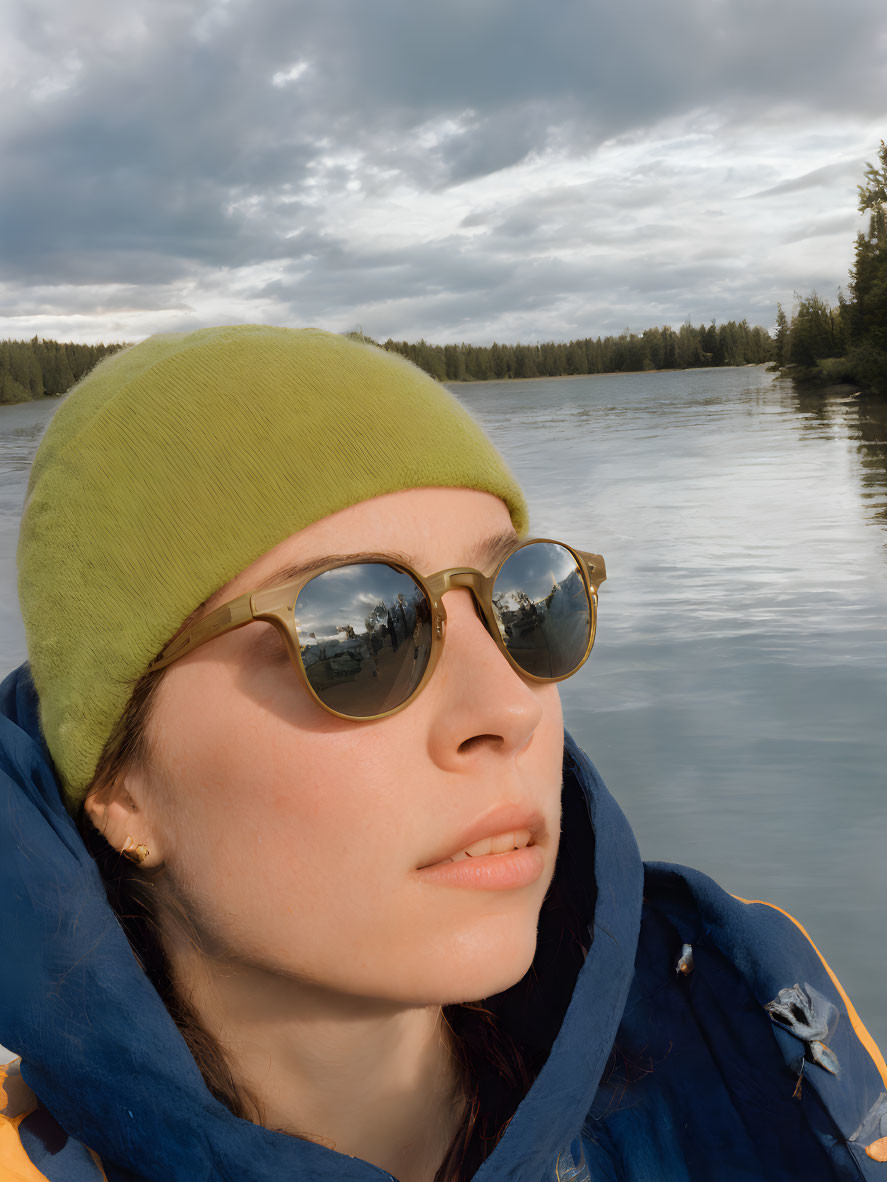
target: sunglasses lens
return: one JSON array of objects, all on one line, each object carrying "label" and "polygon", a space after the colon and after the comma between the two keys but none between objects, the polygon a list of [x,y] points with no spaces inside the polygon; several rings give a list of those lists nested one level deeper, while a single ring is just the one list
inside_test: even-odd
[{"label": "sunglasses lens", "polygon": [[430,655],[432,630],[430,606],[420,586],[409,575],[383,563],[359,563],[333,569],[315,576],[301,589],[295,609],[303,665],[312,689],[325,704],[349,717],[360,718],[381,714],[401,704],[411,695],[426,669]]},{"label": "sunglasses lens", "polygon": [[506,560],[496,579],[492,596],[495,616],[504,642],[511,656],[521,668],[532,675],[543,678],[563,677],[575,671],[585,658],[591,632],[591,604],[577,561],[568,549],[555,543],[539,542],[522,547]]}]

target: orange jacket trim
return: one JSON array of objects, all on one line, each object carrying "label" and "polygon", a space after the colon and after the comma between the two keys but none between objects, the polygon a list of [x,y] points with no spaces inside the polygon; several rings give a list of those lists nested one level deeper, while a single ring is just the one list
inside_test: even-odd
[{"label": "orange jacket trim", "polygon": [[[46,1176],[34,1165],[23,1146],[18,1132],[19,1124],[40,1105],[37,1097],[21,1076],[19,1066],[21,1061],[20,1057],[5,1064],[0,1064],[0,1181],[5,1182],[48,1182]],[[86,1146],[103,1179],[107,1182],[107,1178],[98,1155]]]},{"label": "orange jacket trim", "polygon": [[4,1182],[47,1182],[46,1176],[35,1167],[22,1145],[18,1132],[18,1127],[22,1120],[37,1107],[37,1098],[19,1074],[17,1059],[0,1067],[0,1140],[0,1168]]},{"label": "orange jacket trim", "polygon": [[803,926],[791,915],[776,905],[763,900],[753,900],[745,899],[737,895],[732,896],[744,904],[757,904],[770,907],[786,916],[802,933],[810,943],[823,965],[844,1003],[853,1028],[858,1038],[874,1062],[886,1088],[887,1086],[887,1064],[879,1048],[861,1020],[847,994],[833,971]]}]

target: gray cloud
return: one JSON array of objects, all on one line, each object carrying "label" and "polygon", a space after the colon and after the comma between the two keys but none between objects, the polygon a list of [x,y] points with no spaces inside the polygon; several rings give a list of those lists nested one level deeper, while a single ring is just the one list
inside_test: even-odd
[{"label": "gray cloud", "polygon": [[834,162],[810,171],[800,176],[791,177],[764,190],[751,194],[754,198],[792,193],[831,184],[835,182],[851,182],[862,175],[863,163],[862,158]]},{"label": "gray cloud", "polygon": [[853,214],[836,214],[803,224],[794,231],[786,235],[785,242],[792,242],[838,234],[845,238],[849,239],[858,228],[858,218]]},{"label": "gray cloud", "polygon": [[[498,325],[535,323],[558,336],[585,315],[585,332],[602,329],[627,309],[647,322],[707,297],[706,314],[741,315],[753,306],[752,258],[736,263],[735,202],[751,189],[772,222],[772,247],[839,232],[843,223],[834,211],[808,210],[802,226],[788,223],[780,202],[803,190],[854,194],[862,162],[824,141],[826,163],[807,168],[824,113],[862,125],[884,113],[885,20],[882,0],[846,0],[841,8],[815,0],[628,1],[618,6],[566,0],[543,6],[532,0],[397,0],[257,1],[204,4],[154,0],[122,6],[99,0],[67,7],[57,0],[7,6],[0,115],[0,279],[8,323],[78,315],[99,321],[110,306],[122,316],[157,307],[169,322],[218,313],[227,291],[238,290],[230,304],[271,314],[388,325],[383,334],[487,337]],[[746,158],[715,170],[699,158],[700,118],[710,140],[725,150],[755,133],[763,143],[800,128],[807,149],[748,175]],[[550,166],[551,176],[529,188],[495,182],[502,170]],[[590,178],[569,175],[617,141],[626,154]],[[447,201],[463,204],[451,230],[434,222]],[[783,262],[776,262],[756,289],[781,290]],[[372,250],[368,241],[382,226],[384,243]]]}]

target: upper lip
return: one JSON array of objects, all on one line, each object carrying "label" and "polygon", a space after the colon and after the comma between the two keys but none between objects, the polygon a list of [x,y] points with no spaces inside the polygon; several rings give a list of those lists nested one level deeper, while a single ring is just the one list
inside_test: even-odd
[{"label": "upper lip", "polygon": [[475,820],[457,837],[450,839],[422,864],[419,869],[445,861],[481,839],[523,829],[531,830],[531,844],[538,844],[543,837],[545,826],[545,817],[541,811],[526,804],[511,803],[496,807]]}]

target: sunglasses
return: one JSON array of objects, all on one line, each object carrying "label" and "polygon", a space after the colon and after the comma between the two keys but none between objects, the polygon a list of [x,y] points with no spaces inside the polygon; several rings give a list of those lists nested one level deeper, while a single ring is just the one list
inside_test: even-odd
[{"label": "sunglasses", "polygon": [[583,552],[550,538],[529,538],[506,550],[491,576],[469,567],[456,567],[423,576],[404,563],[382,554],[363,561],[331,562],[277,586],[243,594],[216,609],[165,647],[147,670],[159,670],[213,638],[258,619],[272,623],[282,636],[292,663],[313,699],[328,712],[346,719],[371,720],[385,717],[406,707],[429,682],[442,650],[447,616],[442,597],[453,588],[469,588],[478,617],[513,669],[532,682],[557,682],[574,674],[590,655],[596,630],[598,588],[607,576],[602,555]]}]

